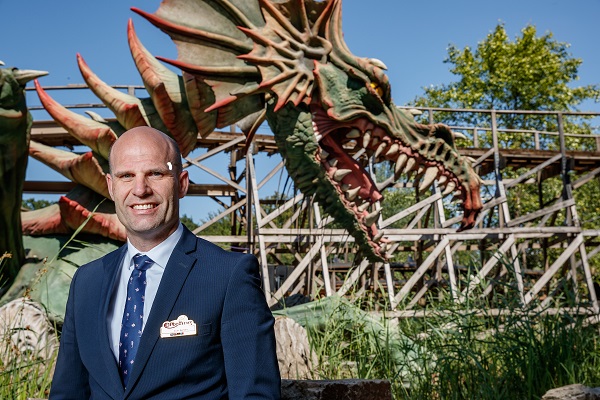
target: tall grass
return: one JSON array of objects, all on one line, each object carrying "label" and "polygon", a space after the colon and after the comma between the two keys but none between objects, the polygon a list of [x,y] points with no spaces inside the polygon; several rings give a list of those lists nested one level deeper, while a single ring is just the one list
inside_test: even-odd
[{"label": "tall grass", "polygon": [[[0,324],[4,329],[0,333],[0,399],[23,400],[34,398],[48,398],[57,352],[55,348],[48,343],[53,341],[39,340],[35,330],[30,327],[26,321],[22,320],[22,313],[12,314],[4,311],[0,316]],[[40,341],[49,347],[45,348],[39,348]],[[0,272],[2,269],[4,258],[0,258]],[[57,337],[50,338],[58,341]]]},{"label": "tall grass", "polygon": [[34,356],[19,357],[9,364],[3,364],[0,368],[0,399],[23,400],[35,398],[43,399],[48,398],[51,382],[56,353],[49,360],[41,360]]},{"label": "tall grass", "polygon": [[538,399],[549,389],[574,383],[580,383],[590,386],[600,386],[600,347],[598,343],[598,326],[584,326],[584,317],[565,315],[518,307],[507,308],[503,314],[489,314],[482,316],[481,309],[470,309],[468,305],[458,305],[448,303],[431,310],[426,318],[409,318],[398,321],[386,318],[382,319],[385,334],[359,319],[352,325],[338,315],[346,310],[338,310],[330,315],[325,326],[307,329],[311,344],[319,360],[318,374],[321,379],[357,378],[368,379],[386,379],[390,381],[395,399]]}]

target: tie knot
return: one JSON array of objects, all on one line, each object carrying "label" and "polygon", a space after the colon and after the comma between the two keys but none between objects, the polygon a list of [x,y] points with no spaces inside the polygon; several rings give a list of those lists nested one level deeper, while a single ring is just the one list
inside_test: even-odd
[{"label": "tie knot", "polygon": [[134,267],[139,270],[146,271],[154,262],[151,258],[146,255],[144,255],[137,253],[133,258]]}]

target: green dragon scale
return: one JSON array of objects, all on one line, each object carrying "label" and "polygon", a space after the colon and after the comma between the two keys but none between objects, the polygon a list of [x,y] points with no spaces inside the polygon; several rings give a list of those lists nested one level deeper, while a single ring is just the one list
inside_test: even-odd
[{"label": "green dragon scale", "polygon": [[[96,115],[86,118],[68,111],[56,103],[37,85],[41,101],[57,121],[93,150],[84,156],[45,156],[51,149],[34,143],[30,153],[99,194],[106,195],[106,185],[102,183],[109,145],[125,130],[140,125],[149,125],[168,132],[176,139],[185,156],[195,147],[198,135],[205,137],[216,129],[238,123],[250,141],[265,118],[272,130],[289,174],[302,194],[314,196],[327,212],[353,236],[363,255],[373,260],[384,260],[386,255],[386,240],[376,227],[383,195],[356,155],[365,154],[378,162],[387,161],[394,165],[395,179],[406,173],[420,180],[419,190],[425,190],[437,179],[446,194],[459,191],[464,213],[460,229],[472,228],[482,206],[479,190],[481,180],[474,171],[469,160],[458,154],[452,130],[442,124],[426,125],[416,123],[412,115],[394,106],[384,64],[378,60],[353,56],[343,41],[341,25],[341,0],[164,0],[154,15],[138,9],[132,9],[170,36],[178,48],[177,60],[154,57],[141,45],[130,20],[127,33],[131,51],[150,98],[140,99],[112,89],[93,74],[78,54],[79,66],[88,85],[115,114],[118,123],[108,123]],[[122,237],[122,229],[113,218],[109,224],[97,216],[96,230],[110,237]],[[63,209],[72,212],[78,207],[77,197],[63,199]],[[63,227],[70,212],[64,211],[62,219],[45,216]],[[182,70],[181,77],[167,69],[160,60]],[[52,160],[62,159],[61,166]]]}]

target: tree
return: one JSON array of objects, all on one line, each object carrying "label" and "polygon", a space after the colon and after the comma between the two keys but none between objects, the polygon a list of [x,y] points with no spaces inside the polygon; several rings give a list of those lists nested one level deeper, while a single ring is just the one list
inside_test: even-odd
[{"label": "tree", "polygon": [[[447,63],[452,64],[451,72],[458,77],[457,81],[425,89],[425,95],[415,98],[413,105],[425,107],[509,110],[562,111],[578,111],[578,107],[583,101],[590,100],[600,101],[600,85],[574,86],[582,60],[572,57],[568,52],[569,44],[556,41],[550,32],[538,37],[535,26],[526,26],[514,41],[510,41],[503,25],[499,24],[474,50],[468,47],[461,50],[453,45],[449,45]],[[497,128],[509,130],[500,134],[500,145],[505,148],[516,148],[524,146],[531,136],[520,134],[518,130],[557,131],[557,117],[551,114],[543,115],[519,114],[497,114]],[[561,195],[562,183],[559,177],[544,180],[540,188],[529,185],[517,185],[508,194],[512,217],[522,215],[536,210]],[[595,204],[600,204],[600,186],[598,180],[594,180],[576,193],[580,217],[586,227],[599,226]],[[491,127],[490,115],[485,113],[435,113],[435,121],[455,126]],[[592,130],[587,117],[565,117],[564,122],[565,133],[590,134]],[[579,149],[594,145],[593,139],[567,138],[568,149]],[[558,150],[557,137],[546,138],[541,148]],[[506,177],[515,177],[525,171],[507,168],[501,172]],[[488,136],[481,144],[490,145]]]},{"label": "tree", "polygon": [[[555,41],[551,32],[538,37],[535,26],[529,25],[524,28],[514,42],[510,41],[503,25],[499,24],[473,52],[469,46],[462,50],[453,45],[449,46],[446,62],[452,64],[451,72],[459,77],[458,81],[425,89],[425,95],[415,99],[414,104],[418,106],[507,110],[525,110],[576,111],[579,104],[588,99],[600,100],[600,85],[572,87],[571,83],[578,79],[578,69],[583,60],[571,57],[568,52],[569,44]],[[542,128],[531,126],[536,120],[521,116],[509,115],[505,120],[507,126]],[[475,114],[461,117],[475,124],[480,115]]]},{"label": "tree", "polygon": [[56,202],[46,200],[42,199],[29,198],[27,199],[23,199],[22,202],[22,208],[29,210],[35,210],[44,208],[56,203]]}]

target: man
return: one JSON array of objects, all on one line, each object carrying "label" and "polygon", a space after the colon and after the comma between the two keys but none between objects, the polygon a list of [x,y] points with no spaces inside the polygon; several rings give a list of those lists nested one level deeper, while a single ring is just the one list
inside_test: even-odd
[{"label": "man", "polygon": [[126,132],[114,143],[109,156],[108,188],[116,207],[117,216],[127,230],[128,242],[123,247],[78,269],[72,280],[50,399],[277,399],[280,395],[280,379],[276,356],[272,317],[260,288],[257,259],[251,255],[228,252],[194,235],[179,222],[179,201],[187,192],[189,181],[188,172],[182,169],[180,153],[175,142],[164,133],[148,127],[137,127]]}]

